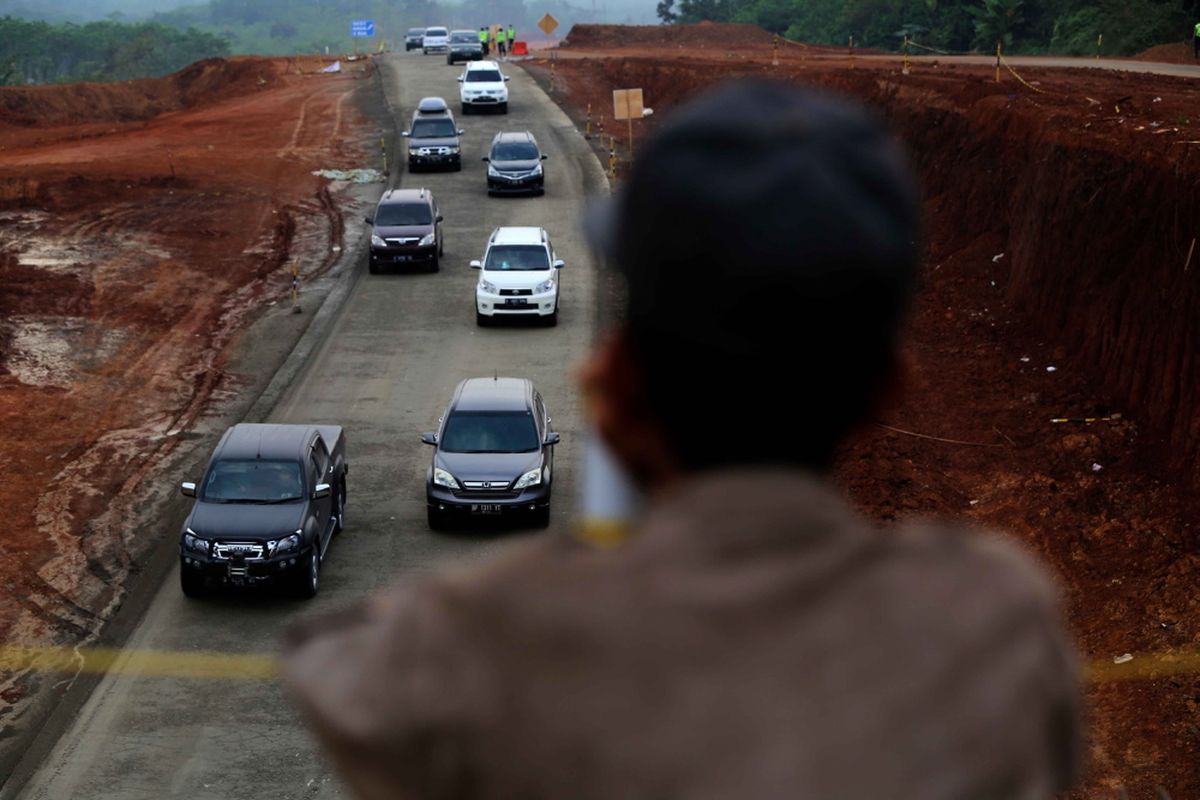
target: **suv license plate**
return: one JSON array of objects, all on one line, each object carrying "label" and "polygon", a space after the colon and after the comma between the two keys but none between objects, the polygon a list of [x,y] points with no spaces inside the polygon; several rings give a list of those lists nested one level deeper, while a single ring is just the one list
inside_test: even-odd
[{"label": "suv license plate", "polygon": [[476,514],[497,514],[501,513],[501,506],[498,504],[472,504],[471,509],[471,513]]},{"label": "suv license plate", "polygon": [[506,299],[504,305],[507,306],[523,307],[528,305],[528,301],[524,299],[514,299],[510,298]]}]

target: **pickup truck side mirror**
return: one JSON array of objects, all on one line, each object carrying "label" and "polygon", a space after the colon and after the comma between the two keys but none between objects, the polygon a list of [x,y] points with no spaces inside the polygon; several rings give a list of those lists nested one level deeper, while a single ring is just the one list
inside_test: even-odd
[{"label": "pickup truck side mirror", "polygon": [[421,442],[427,445],[436,446],[437,442],[437,437],[436,433],[430,432],[426,432],[421,435]]},{"label": "pickup truck side mirror", "polygon": [[561,269],[565,266],[565,262],[560,259],[554,261],[553,264],[554,269]]},{"label": "pickup truck side mirror", "polygon": [[561,441],[561,435],[557,432],[548,432],[544,441],[546,446],[553,446],[559,444]]},{"label": "pickup truck side mirror", "polygon": [[183,496],[195,498],[197,495],[197,485],[193,482],[181,482],[180,487],[181,493]]},{"label": "pickup truck side mirror", "polygon": [[313,493],[313,500],[326,498],[330,496],[332,489],[331,485],[326,483],[320,483],[315,486]]},{"label": "pickup truck side mirror", "polygon": [[470,262],[470,267],[474,269],[482,269],[482,262],[478,260],[474,260]]}]

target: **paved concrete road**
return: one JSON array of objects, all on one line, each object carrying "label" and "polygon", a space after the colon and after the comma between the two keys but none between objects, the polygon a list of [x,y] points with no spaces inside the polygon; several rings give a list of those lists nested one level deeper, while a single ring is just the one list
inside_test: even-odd
[{"label": "paved concrete road", "polygon": [[[440,274],[362,275],[327,339],[272,415],[274,422],[327,421],[346,425],[351,465],[347,530],[330,546],[319,597],[306,603],[255,595],[227,595],[202,601],[187,601],[178,590],[178,574],[169,576],[128,644],[130,648],[251,654],[275,652],[282,629],[297,616],[341,606],[399,577],[418,573],[447,560],[485,557],[517,535],[432,534],[424,519],[423,480],[430,453],[418,440],[419,432],[432,429],[455,384],[463,377],[491,374],[529,376],[541,388],[564,442],[557,453],[556,502],[551,533],[556,536],[566,527],[579,453],[579,405],[570,376],[588,344],[592,326],[593,273],[577,229],[585,193],[604,190],[601,168],[567,119],[520,69],[511,68],[511,102],[508,116],[464,116],[464,171],[402,176],[401,186],[426,186],[435,192],[445,216],[446,249]],[[279,684],[270,681],[106,675],[19,796],[25,798],[213,798],[320,798],[346,795],[323,763]],[[475,328],[472,300],[477,273],[469,269],[495,225],[544,225],[565,262],[560,326]],[[486,198],[482,157],[496,130],[531,129],[549,155],[547,192],[544,198]],[[435,94],[456,100],[460,67],[448,67],[440,56],[392,55],[383,62],[386,91],[399,118],[406,121],[418,98]]]}]

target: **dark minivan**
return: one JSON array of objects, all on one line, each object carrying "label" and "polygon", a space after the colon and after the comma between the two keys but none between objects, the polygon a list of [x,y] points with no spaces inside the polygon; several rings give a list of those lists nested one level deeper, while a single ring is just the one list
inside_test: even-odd
[{"label": "dark minivan", "polygon": [[482,45],[475,30],[455,30],[450,33],[449,48],[447,54],[447,64],[452,65],[460,61],[478,61],[483,59]]},{"label": "dark minivan", "polygon": [[560,435],[550,429],[551,419],[541,396],[527,378],[470,378],[459,383],[436,432],[422,434],[422,441],[435,448],[427,479],[427,515],[431,529],[442,529],[451,518],[479,518],[528,515],[537,527],[546,527],[550,521],[553,457],[553,446],[559,443]]},{"label": "dark minivan", "polygon": [[439,271],[439,260],[444,250],[441,228],[443,218],[431,192],[422,188],[389,190],[380,198],[374,216],[364,218],[372,227],[368,266],[370,273],[377,274],[384,267],[424,265],[432,272]]},{"label": "dark minivan", "polygon": [[487,174],[487,185],[489,194],[522,193],[544,194],[544,167],[542,163],[548,156],[542,154],[534,137],[529,131],[519,132],[500,132],[494,138],[488,156],[483,157],[483,161],[488,163]]},{"label": "dark minivan", "polygon": [[412,121],[410,130],[402,132],[401,136],[408,139],[408,165],[411,172],[426,168],[449,168],[456,171],[461,170],[460,137],[465,131],[456,127],[455,121],[451,115],[434,115],[426,116],[417,114]]}]

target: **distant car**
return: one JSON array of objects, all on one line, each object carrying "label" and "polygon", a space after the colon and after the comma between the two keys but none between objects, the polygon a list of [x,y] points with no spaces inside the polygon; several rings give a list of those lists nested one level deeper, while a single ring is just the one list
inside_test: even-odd
[{"label": "distant car", "polygon": [[401,136],[408,139],[408,164],[410,171],[416,171],[420,169],[441,167],[461,171],[461,145],[459,137],[465,132],[457,127],[454,118],[448,115],[425,115],[415,114],[409,131],[402,132]]},{"label": "distant car", "polygon": [[456,30],[451,32],[449,42],[447,56],[447,64],[452,65],[460,61],[477,61],[483,59],[483,49],[477,32],[470,30]]},{"label": "distant car", "polygon": [[370,273],[377,274],[383,267],[425,265],[433,272],[439,271],[440,257],[444,251],[441,225],[443,218],[431,192],[423,188],[390,190],[382,196],[373,215],[364,220],[372,226],[368,265]]},{"label": "distant car", "polygon": [[329,425],[238,424],[224,432],[199,483],[182,482],[181,493],[196,500],[180,534],[181,589],[187,596],[201,596],[212,583],[235,585],[283,583],[305,598],[314,596],[319,588],[321,564],[333,536],[345,526],[346,480],[345,436],[341,427]]},{"label": "distant car", "polygon": [[414,116],[441,115],[447,115],[451,114],[448,104],[442,97],[429,96],[421,99],[418,103]]},{"label": "distant car", "polygon": [[467,64],[465,71],[457,80],[463,85],[459,88],[463,115],[479,109],[495,109],[502,113],[507,113],[508,103],[508,89],[506,84],[511,78],[502,74],[496,61],[480,61]]},{"label": "distant car", "polygon": [[425,28],[410,28],[407,32],[405,38],[405,48],[406,52],[416,49],[421,49],[423,45],[423,40]]},{"label": "distant car", "polygon": [[471,261],[469,266],[482,271],[476,289],[476,323],[484,327],[499,317],[537,318],[552,326],[557,323],[560,297],[559,273],[565,262],[558,260],[546,230],[536,227],[502,227],[495,230],[490,237],[482,261]]},{"label": "distant car", "polygon": [[430,27],[425,29],[422,40],[422,47],[423,53],[427,55],[434,52],[447,52],[449,43],[449,33],[447,28],[438,26],[440,27]]},{"label": "distant car", "polygon": [[542,163],[548,156],[542,154],[534,137],[529,131],[519,132],[500,132],[494,137],[488,156],[483,157],[483,161],[488,163],[487,174],[488,194],[523,193],[544,194],[544,167]]},{"label": "distant car", "polygon": [[553,447],[560,442],[560,435],[551,429],[551,419],[542,397],[527,378],[470,378],[459,383],[439,424],[439,431],[422,434],[422,441],[435,448],[427,479],[427,514],[430,527],[437,530],[454,518],[529,515],[536,526],[547,527],[550,519],[553,470]]}]

